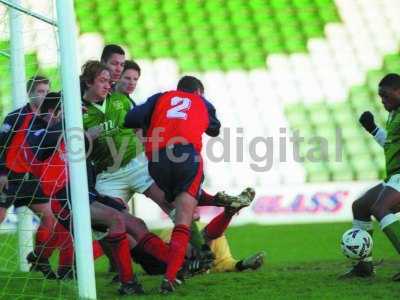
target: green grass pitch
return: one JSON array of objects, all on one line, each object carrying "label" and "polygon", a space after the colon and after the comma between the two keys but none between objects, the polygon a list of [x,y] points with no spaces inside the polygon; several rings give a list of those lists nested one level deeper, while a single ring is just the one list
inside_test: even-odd
[{"label": "green grass pitch", "polygon": [[[162,297],[157,293],[161,276],[152,277],[139,274],[146,291],[146,296],[118,297],[117,286],[109,284],[111,277],[106,271],[106,264],[104,258],[96,262],[97,299],[125,299],[129,298],[162,299],[286,299],[397,299],[400,294],[400,283],[391,282],[390,278],[396,272],[400,272],[400,259],[383,234],[377,229],[374,236],[374,255],[376,259],[383,258],[383,262],[377,269],[376,278],[340,281],[336,277],[346,270],[350,264],[340,252],[339,241],[342,233],[350,227],[350,223],[331,223],[327,224],[315,224],[272,226],[264,226],[250,225],[228,229],[227,236],[233,253],[236,258],[241,258],[260,250],[266,250],[266,264],[258,271],[238,273],[206,274],[190,279],[172,295]],[[15,236],[0,235],[0,299],[76,299],[76,283],[62,283],[43,280],[40,275],[12,272],[16,269]]]}]

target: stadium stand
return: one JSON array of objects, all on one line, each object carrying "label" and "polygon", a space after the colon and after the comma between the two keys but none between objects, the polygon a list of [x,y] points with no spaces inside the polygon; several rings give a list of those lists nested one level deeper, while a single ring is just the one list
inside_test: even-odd
[{"label": "stadium stand", "polygon": [[[140,84],[147,90],[140,96],[147,96],[149,91],[171,87],[181,73],[189,72],[201,75],[226,127],[242,127],[246,129],[248,137],[270,135],[276,137],[278,128],[288,126],[293,130],[298,129],[306,140],[314,136],[322,136],[331,141],[335,140],[337,128],[341,130],[343,138],[343,163],[334,162],[334,149],[329,149],[330,160],[318,163],[274,162],[271,171],[264,174],[250,172],[246,178],[262,184],[271,183],[359,180],[383,177],[383,160],[380,149],[356,124],[361,110],[370,109],[382,125],[385,115],[375,96],[377,82],[386,72],[400,72],[400,60],[397,46],[388,45],[377,38],[375,42],[383,61],[376,54],[362,52],[362,33],[347,52],[343,52],[348,43],[339,43],[344,33],[351,37],[358,28],[374,18],[373,12],[377,7],[390,16],[391,1],[372,1],[369,6],[361,4],[357,15],[353,14],[355,2],[326,0],[233,0],[177,1],[147,0],[129,1],[75,0],[76,11],[81,34],[100,34],[104,43],[121,43],[131,56],[139,60],[145,71]],[[239,164],[209,163],[213,170],[211,177],[245,170]],[[0,83],[0,95],[10,95],[9,87]],[[227,185],[236,185],[236,178],[223,176]],[[27,54],[27,60],[37,60],[36,54]],[[300,152],[305,154],[310,147],[304,144]],[[51,76],[53,69],[43,68],[45,74]],[[302,76],[307,79],[299,85],[296,81]],[[378,31],[383,25],[378,21],[374,21]],[[347,55],[339,55],[338,45],[343,45],[341,51]],[[6,49],[7,45],[2,40],[0,49]],[[318,75],[318,81],[313,77],[310,70]],[[0,57],[0,67],[7,62]],[[388,30],[384,32],[385,37],[395,29]],[[316,83],[318,89],[310,87]],[[246,109],[240,109],[246,103]],[[254,120],[261,120],[256,125]]]}]

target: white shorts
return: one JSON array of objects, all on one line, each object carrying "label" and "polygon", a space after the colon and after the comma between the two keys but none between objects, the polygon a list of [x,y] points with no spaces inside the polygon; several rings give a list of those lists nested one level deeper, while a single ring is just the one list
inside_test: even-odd
[{"label": "white shorts", "polygon": [[396,174],[392,176],[391,176],[388,181],[383,183],[384,186],[387,186],[392,188],[399,192],[400,192],[400,174]]},{"label": "white shorts", "polygon": [[126,165],[111,173],[105,171],[97,175],[96,184],[96,190],[101,194],[122,199],[127,203],[134,193],[144,193],[155,181],[150,177],[148,169],[148,161],[144,153],[141,153]]}]

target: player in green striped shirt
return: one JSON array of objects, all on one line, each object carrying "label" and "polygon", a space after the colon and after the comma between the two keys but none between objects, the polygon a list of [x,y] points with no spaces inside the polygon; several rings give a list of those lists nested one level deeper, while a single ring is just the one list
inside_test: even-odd
[{"label": "player in green striped shirt", "polygon": [[[400,211],[400,75],[396,74],[388,74],[379,82],[379,94],[385,109],[390,113],[386,125],[386,129],[379,128],[375,123],[372,113],[368,112],[364,112],[359,119],[362,125],[384,149],[386,164],[386,177],[384,181],[370,189],[362,196],[354,202],[352,206],[353,214],[353,228],[357,228],[365,230],[372,234],[373,228],[371,217],[372,215],[380,222],[380,227],[389,239],[400,255],[400,219],[394,214]],[[368,277],[374,275],[374,269],[371,256],[358,262],[344,277]],[[400,281],[400,272],[393,276],[393,281]]]},{"label": "player in green striped shirt", "polygon": [[[90,158],[94,163],[97,175],[96,190],[101,194],[121,199],[127,202],[135,192],[141,193],[155,201],[165,212],[171,210],[171,205],[165,201],[164,193],[158,187],[148,173],[147,160],[144,154],[140,140],[133,134],[131,129],[124,128],[123,124],[126,113],[133,107],[134,103],[127,95],[116,91],[106,97],[107,83],[109,91],[110,83],[109,71],[105,65],[97,61],[89,61],[83,68],[81,79],[87,85],[83,98],[84,111],[83,120],[84,130],[99,131],[99,136],[92,141],[92,148],[90,154]],[[108,77],[104,75],[108,72]]]}]

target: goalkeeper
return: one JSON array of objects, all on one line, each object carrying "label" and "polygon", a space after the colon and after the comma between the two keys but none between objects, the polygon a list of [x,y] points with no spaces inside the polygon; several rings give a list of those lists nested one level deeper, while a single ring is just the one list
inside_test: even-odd
[{"label": "goalkeeper", "polygon": [[[379,221],[380,227],[400,255],[400,222],[395,213],[399,212],[400,208],[400,113],[400,75],[396,74],[388,74],[379,82],[379,95],[382,101],[383,106],[389,113],[388,119],[386,123],[386,129],[379,128],[375,123],[372,113],[368,111],[363,113],[359,120],[361,124],[383,148],[386,162],[386,177],[384,181],[373,187],[353,203],[352,207],[353,215],[353,227],[367,231],[372,235],[373,231],[373,226],[371,216],[373,216]],[[373,276],[375,272],[372,260],[372,255],[360,261],[351,268],[342,278],[357,277],[368,277]],[[395,281],[400,281],[400,273],[397,273],[391,278]]]}]

